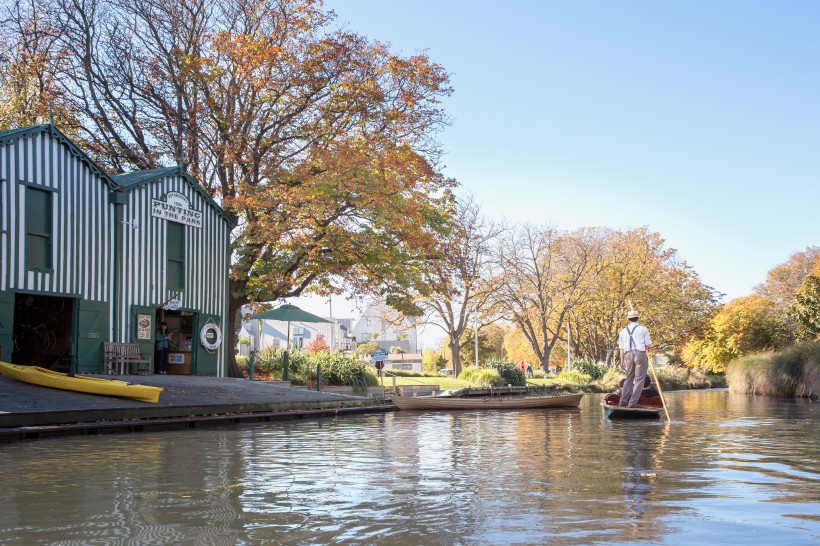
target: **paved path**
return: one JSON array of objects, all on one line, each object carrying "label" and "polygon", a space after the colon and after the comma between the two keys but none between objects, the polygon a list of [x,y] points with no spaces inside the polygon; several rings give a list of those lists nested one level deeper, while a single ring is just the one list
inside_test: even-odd
[{"label": "paved path", "polygon": [[164,389],[157,404],[126,399],[65,391],[27,384],[0,375],[0,438],[44,430],[35,427],[89,430],[122,425],[144,428],[145,423],[159,424],[164,421],[176,423],[213,421],[227,416],[236,421],[264,415],[270,420],[272,414],[287,412],[290,416],[345,411],[383,411],[392,407],[379,400],[299,389],[275,383],[242,379],[189,376],[126,376],[117,378],[137,384],[153,385]]}]

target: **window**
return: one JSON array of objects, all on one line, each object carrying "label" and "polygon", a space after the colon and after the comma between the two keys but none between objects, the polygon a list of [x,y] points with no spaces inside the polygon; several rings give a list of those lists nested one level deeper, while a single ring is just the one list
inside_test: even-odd
[{"label": "window", "polygon": [[27,269],[35,269],[48,270],[52,268],[52,192],[26,186],[25,222],[26,230],[25,265]]},{"label": "window", "polygon": [[167,282],[167,289],[172,290],[181,290],[185,288],[185,226],[174,222],[167,222],[166,239],[166,246],[167,264],[166,268]]}]

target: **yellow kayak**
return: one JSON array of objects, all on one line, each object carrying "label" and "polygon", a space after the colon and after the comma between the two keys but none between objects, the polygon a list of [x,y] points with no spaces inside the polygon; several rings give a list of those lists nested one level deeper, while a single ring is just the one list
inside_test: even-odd
[{"label": "yellow kayak", "polygon": [[0,362],[0,374],[24,382],[37,385],[65,390],[101,395],[129,398],[148,402],[157,403],[163,389],[159,387],[131,384],[124,381],[80,376],[71,376],[36,366],[17,365],[4,362]]}]

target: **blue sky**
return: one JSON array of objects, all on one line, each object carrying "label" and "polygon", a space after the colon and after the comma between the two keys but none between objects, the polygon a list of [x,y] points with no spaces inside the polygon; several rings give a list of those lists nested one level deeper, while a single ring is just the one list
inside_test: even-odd
[{"label": "blue sky", "polygon": [[511,2],[330,0],[324,6],[337,12],[337,24],[390,45],[407,56],[423,50],[451,74],[454,93],[443,104],[453,123],[442,132],[444,173],[459,180],[463,191],[474,193],[488,216],[521,222],[550,223],[560,227],[601,226],[625,229],[645,225],[661,234],[700,275],[703,281],[731,298],[749,294],[770,269],[807,246],[820,244],[820,33],[820,1],[569,1]]}]

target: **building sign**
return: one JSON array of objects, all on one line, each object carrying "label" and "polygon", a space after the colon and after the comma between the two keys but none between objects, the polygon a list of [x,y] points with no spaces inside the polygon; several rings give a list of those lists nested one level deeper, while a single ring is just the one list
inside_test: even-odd
[{"label": "building sign", "polygon": [[182,353],[169,353],[168,356],[168,363],[173,364],[183,364],[185,363],[184,359],[185,355]]},{"label": "building sign", "polygon": [[152,319],[151,315],[139,314],[137,317],[137,339],[142,340],[150,340],[152,337]]},{"label": "building sign", "polygon": [[169,192],[164,196],[164,200],[152,199],[152,216],[202,229],[202,211],[191,210],[189,200],[182,194],[178,192]]}]

